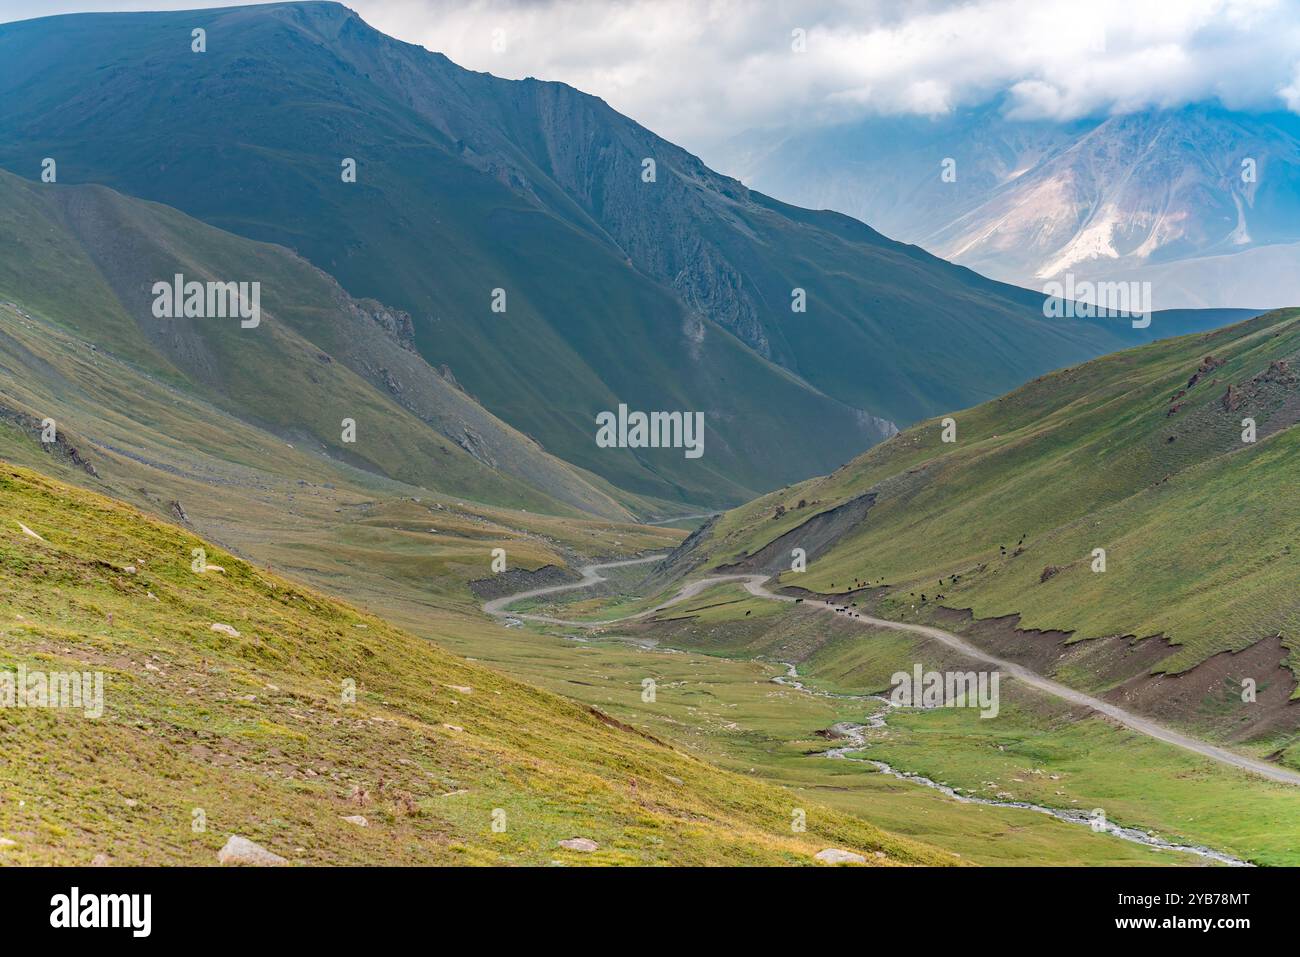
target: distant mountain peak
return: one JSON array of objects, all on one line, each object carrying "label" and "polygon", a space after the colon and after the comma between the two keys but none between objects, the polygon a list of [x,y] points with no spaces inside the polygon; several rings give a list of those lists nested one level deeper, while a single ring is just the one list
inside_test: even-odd
[{"label": "distant mountain peak", "polygon": [[[1177,108],[1133,111],[1064,124],[1012,121],[995,107],[974,110],[928,124],[896,120],[869,120],[853,126],[811,133],[803,141],[756,152],[749,137],[736,149],[757,158],[747,175],[756,186],[795,202],[839,209],[879,226],[885,232],[998,279],[1034,288],[1069,271],[1089,280],[1150,280],[1156,307],[1283,306],[1300,299],[1300,118],[1286,113],[1237,113],[1216,103],[1197,103]],[[941,181],[938,164],[947,156],[956,162],[956,182]]]},{"label": "distant mountain peak", "polygon": [[[561,458],[636,494],[706,505],[725,504],[838,465],[902,424],[989,397],[1055,367],[1182,327],[1171,318],[1139,338],[1125,322],[1045,321],[1041,297],[993,282],[884,236],[849,215],[793,207],[749,188],[589,95],[559,82],[507,80],[461,68],[441,55],[385,36],[339,3],[307,3],[186,12],[59,17],[0,25],[0,166],[32,178],[33,156],[60,155],[60,183],[98,183],[175,208],[229,232],[287,247],[330,275],[355,299],[372,299],[410,317],[412,344],[434,369],[445,364],[486,409]],[[710,452],[700,460],[595,445],[594,417],[621,404],[633,409],[703,413]],[[206,53],[192,52],[188,29],[198,21],[209,31]],[[998,174],[1024,166],[1016,149],[998,149]],[[355,163],[356,182],[340,180],[340,163]]]}]

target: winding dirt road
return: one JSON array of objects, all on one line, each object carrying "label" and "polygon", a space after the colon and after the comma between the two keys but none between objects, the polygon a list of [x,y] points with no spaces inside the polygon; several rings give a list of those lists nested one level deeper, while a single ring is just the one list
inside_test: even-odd
[{"label": "winding dirt road", "polygon": [[[806,598],[801,605],[830,613],[865,626],[909,632],[937,640],[968,657],[990,665],[1035,688],[1075,705],[1090,709],[1131,730],[1226,765],[1241,769],[1280,783],[1300,786],[1300,773],[1230,751],[1178,732],[1146,718],[1042,676],[1016,663],[991,655],[952,633],[934,627],[890,621],[855,612],[851,617],[829,602]],[[487,614],[588,629],[598,628],[624,621],[642,619],[695,596],[712,585],[730,581],[742,581],[748,592],[756,597],[794,604],[795,598],[770,591],[766,586],[769,576],[748,574],[714,576],[687,583],[670,599],[653,608],[635,615],[602,621],[571,621],[539,615],[510,613],[504,609],[517,601],[593,586],[606,580],[599,574],[602,570],[659,561],[667,556],[653,555],[644,558],[583,566],[581,579],[576,582],[530,590],[491,600],[482,606]]]},{"label": "winding dirt road", "polygon": [[497,617],[508,617],[545,623],[585,628],[594,628],[615,622],[644,617],[685,597],[680,595],[666,603],[639,615],[599,622],[568,621],[547,616],[519,613],[510,613],[505,610],[508,606],[517,602],[556,593],[591,587],[607,580],[598,573],[603,570],[660,561],[667,557],[664,553],[642,558],[583,566],[580,570],[582,577],[579,581],[528,590],[490,600],[482,605],[484,612]]}]

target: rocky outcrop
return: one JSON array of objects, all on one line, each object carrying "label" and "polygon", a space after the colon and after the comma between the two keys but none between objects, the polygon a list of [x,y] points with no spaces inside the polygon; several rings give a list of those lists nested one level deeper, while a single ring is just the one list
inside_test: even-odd
[{"label": "rocky outcrop", "polygon": [[[72,442],[63,428],[59,427],[54,430],[54,441],[41,443],[42,448],[48,452],[60,456],[92,477],[98,477],[98,472],[94,466],[83,454],[78,446]],[[43,431],[43,422],[41,418],[13,406],[0,403],[0,421],[8,421],[19,427],[22,431],[31,433],[39,437]]]},{"label": "rocky outcrop", "polygon": [[[404,349],[417,354],[412,318],[407,312],[389,307],[373,299],[353,299],[336,286],[337,292],[336,297],[341,307],[345,309],[352,318],[362,323],[374,323],[390,338]],[[321,275],[328,277],[323,271]]]},{"label": "rocky outcrop", "polygon": [[863,855],[837,848],[827,848],[814,855],[814,859],[821,863],[832,865],[863,864],[868,863]]},{"label": "rocky outcrop", "polygon": [[289,863],[287,859],[269,851],[252,841],[237,835],[231,835],[225,844],[218,853],[218,861],[224,866],[281,866]]},{"label": "rocky outcrop", "polygon": [[486,600],[497,598],[527,590],[579,581],[581,576],[569,570],[556,565],[547,565],[532,571],[521,568],[511,568],[487,578],[471,581],[467,584],[476,597]]},{"label": "rocky outcrop", "polygon": [[1186,389],[1191,389],[1207,374],[1222,366],[1226,360],[1210,355],[1205,357],[1195,373],[1189,378]]}]

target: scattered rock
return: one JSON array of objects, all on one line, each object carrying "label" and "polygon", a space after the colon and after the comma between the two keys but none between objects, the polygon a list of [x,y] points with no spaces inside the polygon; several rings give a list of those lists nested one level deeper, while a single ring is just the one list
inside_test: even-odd
[{"label": "scattered rock", "polygon": [[1189,389],[1196,385],[1203,376],[1225,364],[1226,360],[1211,355],[1204,358],[1197,370],[1189,379],[1187,385]]},{"label": "scattered rock", "polygon": [[456,732],[463,732],[465,728],[447,723],[444,723],[443,726],[445,729]]},{"label": "scattered rock", "polygon": [[0,837],[0,848],[5,848],[10,847],[17,846],[17,842],[11,839],[7,838]]},{"label": "scattered rock", "polygon": [[217,856],[221,865],[266,866],[279,866],[289,863],[286,859],[267,850],[254,842],[236,835],[231,835]]},{"label": "scattered rock", "polygon": [[110,866],[110,860],[107,854],[101,852],[95,855],[90,862],[90,866],[95,867],[105,867]]},{"label": "scattered rock", "polygon": [[1297,384],[1297,376],[1287,360],[1273,360],[1268,369],[1252,378],[1253,383],[1271,383],[1292,386]]},{"label": "scattered rock", "polygon": [[342,817],[342,819],[359,827],[368,827],[368,821],[363,815],[351,815]]},{"label": "scattered rock", "polygon": [[852,739],[859,735],[859,726],[849,722],[837,722],[828,728],[815,731],[814,733],[819,736],[825,738],[835,740],[848,738]]},{"label": "scattered rock", "polygon": [[862,855],[846,850],[835,848],[827,848],[814,855],[815,859],[820,862],[833,865],[848,864],[866,864],[866,858]]},{"label": "scattered rock", "polygon": [[1060,566],[1048,565],[1042,571],[1040,575],[1040,583],[1045,582],[1059,574],[1063,570]]},{"label": "scattered rock", "polygon": [[[222,623],[214,623],[210,625],[210,631],[222,633],[234,638],[240,638],[240,632],[230,625]],[[213,566],[207,566],[210,568]]]},{"label": "scattered rock", "polygon": [[586,838],[579,838],[581,837],[562,840],[558,842],[559,846],[568,850],[587,853],[597,851],[600,847],[596,842]]}]

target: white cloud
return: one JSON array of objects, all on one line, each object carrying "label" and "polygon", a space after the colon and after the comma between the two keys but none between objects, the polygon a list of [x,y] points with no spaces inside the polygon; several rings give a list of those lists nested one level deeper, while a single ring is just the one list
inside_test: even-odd
[{"label": "white cloud", "polygon": [[[1300,108],[1300,0],[756,0],[348,0],[369,23],[389,34],[444,53],[463,66],[507,77],[561,80],[598,96],[663,135],[696,150],[750,127],[825,123],[873,112],[936,114],[1005,94],[1015,117],[1061,119],[1219,98],[1232,108]],[[31,2],[0,0],[0,17],[72,9],[189,6],[182,0],[100,0]],[[791,30],[806,30],[807,53],[791,50]],[[504,30],[506,50],[493,50],[494,30]]]},{"label": "white cloud", "polygon": [[[1005,94],[1016,116],[1059,119],[1221,98],[1232,108],[1295,108],[1298,87],[1290,68],[1300,54],[1300,0],[984,0],[895,3],[818,0],[802,3],[749,0],[474,0],[353,0],[360,13],[379,28],[441,51],[463,65],[504,76],[560,79],[599,96],[664,135],[690,146],[722,139],[748,127],[836,121],[871,112],[936,114]],[[509,41],[505,53],[492,53],[489,40],[493,28],[505,29]],[[807,53],[792,52],[789,33],[798,26],[807,32]]]},{"label": "white cloud", "polygon": [[1278,94],[1285,104],[1287,109],[1296,113],[1300,113],[1300,61],[1293,66],[1292,79],[1290,83],[1279,88]]}]

